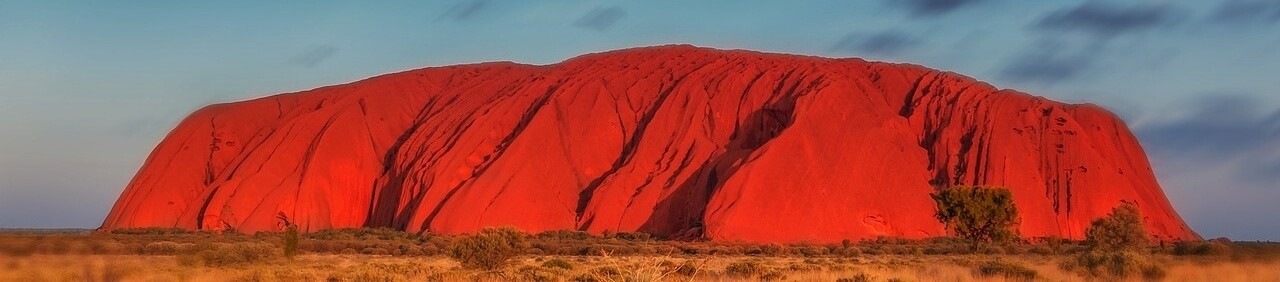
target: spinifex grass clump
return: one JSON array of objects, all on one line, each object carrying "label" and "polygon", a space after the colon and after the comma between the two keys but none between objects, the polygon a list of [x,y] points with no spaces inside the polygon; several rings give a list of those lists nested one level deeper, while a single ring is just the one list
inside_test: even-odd
[{"label": "spinifex grass clump", "polygon": [[1034,281],[1038,276],[1037,272],[1023,265],[1007,261],[997,260],[995,261],[990,261],[979,264],[974,270],[976,275],[980,277],[990,278],[995,277],[1003,277],[1008,280],[1019,281]]}]

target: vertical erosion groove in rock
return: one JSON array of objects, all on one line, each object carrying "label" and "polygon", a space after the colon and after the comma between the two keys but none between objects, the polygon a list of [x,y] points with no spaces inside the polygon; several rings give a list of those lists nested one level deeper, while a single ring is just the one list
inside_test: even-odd
[{"label": "vertical erosion groove in rock", "polygon": [[590,54],[549,66],[491,63],[429,68],[389,74],[347,84],[206,107],[190,115],[160,143],[118,200],[101,228],[166,227],[249,232],[278,230],[280,214],[306,231],[350,227],[389,227],[414,232],[460,234],[494,226],[512,226],[526,231],[583,230],[592,233],[640,231],[673,238],[755,242],[832,242],[889,236],[917,238],[945,235],[928,194],[952,185],[992,185],[1010,187],[1021,212],[1020,234],[1027,237],[1050,236],[1080,238],[1087,224],[1121,202],[1137,203],[1152,234],[1164,240],[1198,239],[1166,201],[1140,146],[1120,119],[1097,106],[1064,104],[993,86],[960,75],[908,65],[678,46],[659,46]]}]

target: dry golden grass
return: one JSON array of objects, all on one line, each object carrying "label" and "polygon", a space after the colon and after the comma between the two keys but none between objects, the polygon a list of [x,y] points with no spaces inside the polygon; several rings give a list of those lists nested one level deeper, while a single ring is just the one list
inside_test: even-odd
[{"label": "dry golden grass", "polygon": [[[1036,271],[1039,281],[1091,281],[1083,277],[1063,271],[1056,266],[1060,258],[1040,256],[873,256],[856,258],[712,257],[553,257],[570,263],[571,269],[543,266],[552,257],[526,256],[513,266],[500,271],[488,272],[462,269],[456,262],[444,257],[403,257],[360,255],[302,255],[293,260],[282,260],[227,267],[184,266],[172,255],[36,255],[25,256],[0,256],[0,281],[476,281],[752,281],[766,279],[789,281],[833,281],[863,277],[876,281],[1023,281],[1001,277],[980,277],[973,269],[978,262],[1000,259],[1017,263]],[[1166,281],[1280,281],[1280,262],[1238,261],[1211,262],[1168,258]],[[777,273],[772,276],[746,276],[726,274],[727,265],[743,261],[754,261],[764,268]],[[696,267],[692,273],[680,273],[675,266],[687,263]]]},{"label": "dry golden grass", "polygon": [[[613,237],[591,237],[576,233],[531,236],[534,244],[519,255],[513,263],[494,271],[467,269],[447,256],[445,250],[460,241],[446,236],[420,236],[384,230],[353,230],[308,234],[301,243],[301,254],[291,260],[283,256],[284,241],[272,234],[242,235],[181,233],[177,231],[146,230],[123,234],[28,234],[0,233],[0,281],[604,281],[915,281],[1024,281],[1030,276],[1035,281],[1107,281],[1113,277],[1086,277],[1080,270],[1081,247],[1030,244],[998,246],[979,255],[954,252],[955,242],[945,239],[910,241],[887,239],[838,245],[754,245],[653,240],[632,235]],[[1134,265],[1158,265],[1165,281],[1280,281],[1280,244],[1230,241],[1210,248],[1161,246],[1150,250],[1155,254],[1138,256]],[[1063,264],[1075,263],[1073,270],[1064,270]],[[1126,279],[1141,281],[1141,274]]]}]

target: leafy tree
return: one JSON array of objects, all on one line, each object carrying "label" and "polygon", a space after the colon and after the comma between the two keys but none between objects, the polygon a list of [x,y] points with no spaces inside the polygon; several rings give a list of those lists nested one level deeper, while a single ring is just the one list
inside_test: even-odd
[{"label": "leafy tree", "polygon": [[530,247],[523,233],[511,228],[504,228],[500,229],[485,229],[476,234],[458,238],[450,248],[449,255],[456,260],[466,268],[489,270],[497,270],[508,264],[510,260],[520,255]]},{"label": "leafy tree", "polygon": [[976,252],[981,243],[1007,241],[1018,237],[1015,228],[1019,220],[1017,211],[1012,194],[1008,189],[999,187],[980,187],[956,186],[935,193],[931,195],[937,206],[936,218],[946,225],[955,235],[970,241],[972,245],[972,250]]},{"label": "leafy tree", "polygon": [[1149,245],[1149,236],[1142,223],[1142,216],[1138,207],[1130,203],[1123,203],[1113,208],[1108,215],[1094,220],[1085,233],[1086,243],[1092,251],[1120,251],[1125,250],[1142,251]]}]

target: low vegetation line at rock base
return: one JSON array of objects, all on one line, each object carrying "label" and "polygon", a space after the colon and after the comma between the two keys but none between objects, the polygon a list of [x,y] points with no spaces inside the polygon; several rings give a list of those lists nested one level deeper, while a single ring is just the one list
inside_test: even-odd
[{"label": "low vegetation line at rock base", "polygon": [[[522,234],[529,245],[518,252],[522,255],[602,256],[666,255],[675,256],[750,256],[773,257],[848,257],[882,255],[938,255],[971,254],[968,240],[952,237],[939,237],[924,239],[907,239],[891,237],[827,244],[800,243],[788,244],[763,244],[673,240],[661,239],[646,233],[611,233],[601,236],[579,231],[550,231],[536,234]],[[284,245],[286,234],[266,232],[252,234],[222,233],[155,228],[139,228],[84,234],[0,234],[5,241],[0,243],[0,253],[31,254],[167,254],[209,244],[231,244],[261,242]],[[366,254],[400,256],[445,256],[457,240],[466,236],[409,233],[385,228],[351,228],[326,230],[301,235],[297,252],[304,254]],[[1084,240],[1071,240],[1054,237],[1042,237],[983,245],[975,254],[1000,255],[1065,255],[1087,252],[1089,248]],[[1225,242],[1212,240],[1154,244],[1150,249],[1154,253],[1176,255],[1215,255],[1247,258],[1262,255],[1267,252],[1233,252],[1235,248],[1270,250],[1271,244],[1263,242]],[[152,253],[149,249],[170,249],[176,251]],[[12,241],[36,243],[16,244]]]},{"label": "low vegetation line at rock base", "polygon": [[[967,240],[952,238],[913,240],[886,238],[836,244],[748,244],[659,240],[642,233],[617,233],[601,236],[565,231],[525,234],[509,229],[493,229],[470,236],[421,235],[385,229],[341,229],[302,234],[292,259],[286,257],[289,233],[221,234],[158,229],[138,229],[90,234],[0,234],[0,280],[84,280],[107,281],[210,277],[220,280],[267,281],[327,280],[332,281],[473,281],[628,281],[743,280],[928,281],[936,277],[952,277],[957,280],[1033,281],[1043,279],[1062,281],[1097,279],[1171,279],[1218,269],[1213,265],[1228,265],[1233,269],[1257,269],[1261,276],[1280,271],[1280,244],[1260,242],[1203,241],[1156,245],[1145,249],[1106,253],[1080,241],[1058,239],[1026,240],[986,244],[974,255]],[[73,272],[40,265],[58,265],[60,259],[80,266]]]}]

